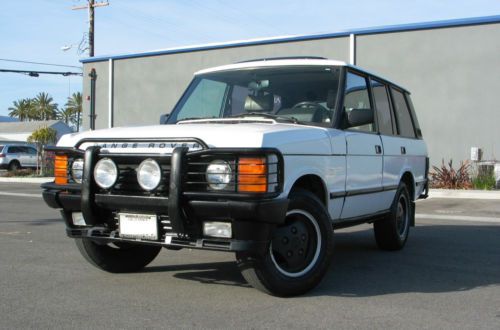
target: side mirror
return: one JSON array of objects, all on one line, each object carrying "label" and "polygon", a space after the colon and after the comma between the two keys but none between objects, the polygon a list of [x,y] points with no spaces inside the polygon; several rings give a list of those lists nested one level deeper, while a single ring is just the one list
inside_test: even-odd
[{"label": "side mirror", "polygon": [[373,123],[374,121],[374,114],[373,109],[352,109],[351,111],[347,112],[347,119],[349,126],[350,127],[354,127],[361,126]]},{"label": "side mirror", "polygon": [[162,114],[160,117],[160,122],[159,120],[160,125],[166,124],[167,121],[170,114]]}]

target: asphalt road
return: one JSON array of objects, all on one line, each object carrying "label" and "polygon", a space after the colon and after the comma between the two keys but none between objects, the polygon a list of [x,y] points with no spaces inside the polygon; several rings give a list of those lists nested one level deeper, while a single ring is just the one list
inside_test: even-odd
[{"label": "asphalt road", "polygon": [[[479,328],[500,329],[500,201],[434,199],[418,202],[417,213],[423,215],[411,231],[407,246],[401,252],[383,252],[376,249],[371,226],[366,225],[336,232],[336,254],[331,268],[320,286],[305,296],[283,299],[268,296],[248,286],[238,272],[232,254],[189,250],[175,252],[164,250],[152,264],[140,273],[114,275],[89,266],[79,254],[72,240],[66,237],[58,212],[45,206],[36,185],[0,183],[0,329],[29,328],[314,328],[430,328],[434,329]],[[485,218],[490,222],[476,221]]]}]

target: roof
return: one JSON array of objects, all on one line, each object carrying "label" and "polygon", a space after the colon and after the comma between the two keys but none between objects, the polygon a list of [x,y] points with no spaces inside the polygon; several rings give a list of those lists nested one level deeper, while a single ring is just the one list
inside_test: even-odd
[{"label": "roof", "polygon": [[313,65],[324,66],[349,66],[348,64],[342,61],[333,60],[325,59],[299,59],[298,58],[294,59],[264,60],[249,61],[209,68],[201,70],[195,73],[195,75],[203,74],[220,71],[233,70],[241,69],[246,68],[284,66],[297,66],[308,65],[315,66]]},{"label": "roof", "polygon": [[0,122],[0,133],[21,133],[32,132],[44,126],[51,127],[58,123],[64,123],[59,120],[49,120],[45,121],[34,121],[12,122]]},{"label": "roof", "polygon": [[228,48],[249,46],[312,40],[315,40],[348,36],[352,34],[361,35],[422,30],[444,28],[487,24],[500,23],[500,15],[456,19],[416,23],[384,26],[355,29],[336,32],[323,34],[285,36],[279,37],[264,38],[205,44],[171,48],[159,50],[137,53],[110,55],[106,55],[82,59],[80,61],[83,63],[88,63],[106,61],[112,59],[114,60],[152,56],[175,54]]},{"label": "roof", "polygon": [[196,72],[195,75],[199,75],[216,72],[252,68],[250,69],[259,68],[285,66],[343,66],[350,67],[376,78],[391,84],[409,93],[410,93],[406,88],[398,84],[379,75],[354,65],[341,61],[329,59],[291,58],[288,59],[282,58],[276,60],[272,59],[261,59],[253,61],[248,61],[208,68]]},{"label": "roof", "polygon": [[5,116],[0,116],[0,122],[17,122],[18,120],[19,119],[11,117]]}]

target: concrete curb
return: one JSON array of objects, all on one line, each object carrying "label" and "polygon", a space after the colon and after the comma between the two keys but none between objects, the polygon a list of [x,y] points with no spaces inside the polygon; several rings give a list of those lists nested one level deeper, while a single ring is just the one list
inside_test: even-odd
[{"label": "concrete curb", "polygon": [[429,198],[435,198],[470,199],[479,199],[496,200],[500,200],[500,191],[496,190],[495,191],[479,190],[460,190],[438,189],[430,189],[429,194]]},{"label": "concrete curb", "polygon": [[43,177],[39,178],[33,177],[0,177],[0,183],[42,183],[55,181],[53,177]]}]

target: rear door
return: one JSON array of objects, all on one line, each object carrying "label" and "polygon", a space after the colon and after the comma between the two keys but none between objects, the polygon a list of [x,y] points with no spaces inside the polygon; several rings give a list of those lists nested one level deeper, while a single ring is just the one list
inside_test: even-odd
[{"label": "rear door", "polygon": [[378,195],[382,190],[382,155],[383,151],[380,137],[376,131],[376,126],[374,121],[365,125],[354,127],[349,127],[347,120],[348,113],[354,110],[358,111],[362,110],[369,111],[373,110],[371,103],[367,76],[358,73],[347,71],[344,95],[344,119],[342,125],[346,128],[345,133],[347,149],[346,158],[346,196],[341,218],[347,220],[381,211],[382,207]]},{"label": "rear door", "polygon": [[384,139],[384,145],[386,152],[384,164],[385,168],[384,175],[384,184],[389,185],[398,185],[402,174],[407,171],[413,174],[415,182],[415,195],[418,196],[424,187],[427,150],[422,138],[421,132],[416,117],[411,112],[411,101],[408,93],[391,85],[390,90],[392,105],[397,131],[396,136]]}]

